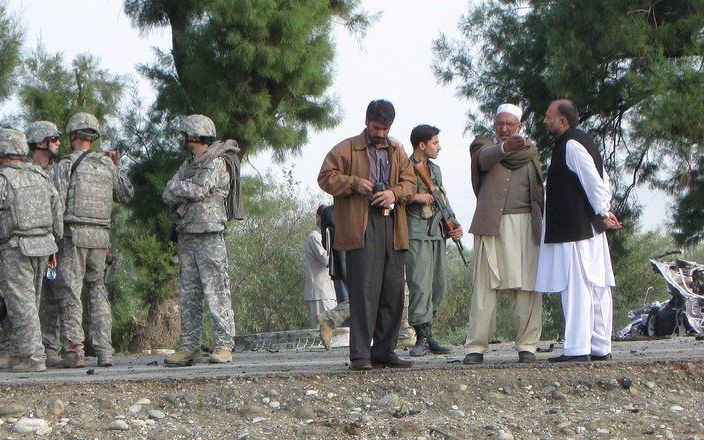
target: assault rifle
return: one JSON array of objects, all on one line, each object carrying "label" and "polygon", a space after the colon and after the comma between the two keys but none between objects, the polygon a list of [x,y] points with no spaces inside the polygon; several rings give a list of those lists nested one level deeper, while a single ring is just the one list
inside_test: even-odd
[{"label": "assault rifle", "polygon": [[[437,225],[438,221],[442,221],[443,226],[450,232],[456,229],[459,225],[456,220],[452,215],[449,207],[444,198],[440,188],[433,184],[428,173],[421,162],[414,166],[414,171],[434,197],[434,203],[438,209],[438,212],[432,221],[431,224]],[[465,266],[468,267],[468,263],[464,255],[464,248],[460,240],[453,239],[453,241],[457,247],[461,258]]]}]

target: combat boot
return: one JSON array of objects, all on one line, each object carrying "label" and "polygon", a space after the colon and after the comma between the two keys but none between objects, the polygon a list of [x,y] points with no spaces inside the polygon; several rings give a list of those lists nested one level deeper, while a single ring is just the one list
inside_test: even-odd
[{"label": "combat boot", "polygon": [[85,356],[83,351],[78,351],[74,352],[69,352],[65,353],[61,365],[62,368],[81,368],[86,366],[85,360]]},{"label": "combat boot", "polygon": [[322,342],[326,350],[331,350],[331,343],[334,330],[334,327],[324,315],[323,313],[317,315],[317,319],[319,326],[319,330]]},{"label": "combat boot", "polygon": [[424,356],[429,353],[429,348],[426,328],[427,324],[421,324],[414,327],[416,334],[416,342],[414,347],[410,351],[410,355],[414,357]]},{"label": "combat boot", "polygon": [[216,348],[210,356],[210,363],[227,363],[231,362],[233,358],[232,351],[226,348]]},{"label": "combat boot", "polygon": [[9,353],[5,352],[1,353],[0,354],[0,369],[8,369],[11,367],[11,363],[13,358]]},{"label": "combat boot", "polygon": [[447,354],[452,352],[452,348],[446,345],[442,344],[433,338],[432,331],[432,327],[430,323],[425,324],[426,328],[426,334],[428,342],[428,346],[431,353],[436,354]]},{"label": "combat boot", "polygon": [[191,366],[201,361],[201,356],[200,352],[190,352],[182,349],[175,353],[167,356],[164,360],[164,365],[171,367],[176,367]]},{"label": "combat boot", "polygon": [[41,372],[46,371],[46,367],[45,362],[41,361],[40,362],[32,360],[27,358],[16,359],[13,363],[11,368],[13,372]]},{"label": "combat boot", "polygon": [[46,356],[46,360],[45,362],[46,366],[50,368],[54,368],[61,367],[62,363],[62,359],[56,351],[52,350],[46,350],[45,352]]},{"label": "combat boot", "polygon": [[105,355],[99,354],[98,357],[97,363],[98,367],[112,367],[114,364],[113,357],[109,355]]}]

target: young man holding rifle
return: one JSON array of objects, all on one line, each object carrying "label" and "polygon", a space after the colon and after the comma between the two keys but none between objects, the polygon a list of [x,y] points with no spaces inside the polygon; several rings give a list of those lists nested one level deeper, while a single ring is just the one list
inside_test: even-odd
[{"label": "young man holding rifle", "polygon": [[[444,192],[440,168],[429,159],[436,159],[441,149],[438,136],[440,129],[429,125],[419,125],[412,130],[410,138],[414,151],[410,158],[417,172],[416,185],[417,192],[407,206],[410,247],[406,257],[406,281],[410,292],[409,303],[409,321],[416,333],[416,344],[410,352],[411,356],[423,356],[430,352],[434,354],[445,354],[451,352],[451,348],[441,344],[432,336],[432,325],[446,292],[446,239],[448,235],[454,240],[459,241],[463,234],[460,226],[455,220],[451,231],[440,219],[441,213],[432,190],[437,187],[442,202],[449,208]],[[430,180],[432,187],[428,187],[421,176]],[[450,218],[454,218],[454,213],[448,209]]]}]

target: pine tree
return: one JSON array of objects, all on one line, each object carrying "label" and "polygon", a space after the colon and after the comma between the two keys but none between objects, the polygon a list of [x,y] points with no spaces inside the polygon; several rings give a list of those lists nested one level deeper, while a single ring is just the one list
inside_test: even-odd
[{"label": "pine tree", "polygon": [[10,14],[5,1],[0,1],[0,103],[10,96],[12,88],[15,71],[20,62],[20,53],[22,38],[22,34],[17,19]]},{"label": "pine tree", "polygon": [[[634,218],[637,214],[630,194],[636,185],[647,182],[672,193],[683,217],[698,212],[682,205],[683,196],[699,190],[690,185],[696,183],[704,131],[699,122],[704,106],[700,98],[704,92],[704,38],[704,0],[657,1],[651,0],[560,0],[489,0],[472,7],[459,23],[462,38],[454,41],[442,35],[435,43],[437,79],[447,84],[456,84],[459,96],[480,101],[480,113],[469,111],[467,128],[476,132],[487,131],[495,109],[501,102],[514,102],[523,105],[528,134],[537,139],[546,159],[552,143],[541,121],[551,99],[566,97],[575,101],[580,111],[581,124],[601,142],[606,165],[616,186],[617,207],[621,216]],[[682,236],[704,226],[702,219],[695,228],[688,226]],[[676,226],[683,227],[684,223],[676,219]]]},{"label": "pine tree", "polygon": [[192,113],[202,113],[214,120],[220,138],[236,138],[244,155],[260,149],[270,149],[280,160],[288,151],[298,151],[306,143],[308,130],[332,127],[339,122],[335,101],[325,93],[332,81],[332,64],[334,52],[331,30],[335,20],[344,20],[351,29],[363,29],[368,23],[367,17],[356,9],[358,0],[324,0],[318,1],[296,0],[125,0],[123,8],[140,30],[169,25],[172,33],[172,49],[170,53],[156,51],[156,63],[140,67],[141,72],[154,83],[158,90],[156,109],[172,117]]}]

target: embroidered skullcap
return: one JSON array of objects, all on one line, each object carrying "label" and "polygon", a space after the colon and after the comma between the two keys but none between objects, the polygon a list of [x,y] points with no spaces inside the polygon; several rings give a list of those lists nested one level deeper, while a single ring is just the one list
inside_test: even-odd
[{"label": "embroidered skullcap", "polygon": [[499,106],[496,112],[497,116],[502,113],[508,113],[513,115],[517,117],[520,122],[522,115],[522,109],[514,104],[506,103]]}]

